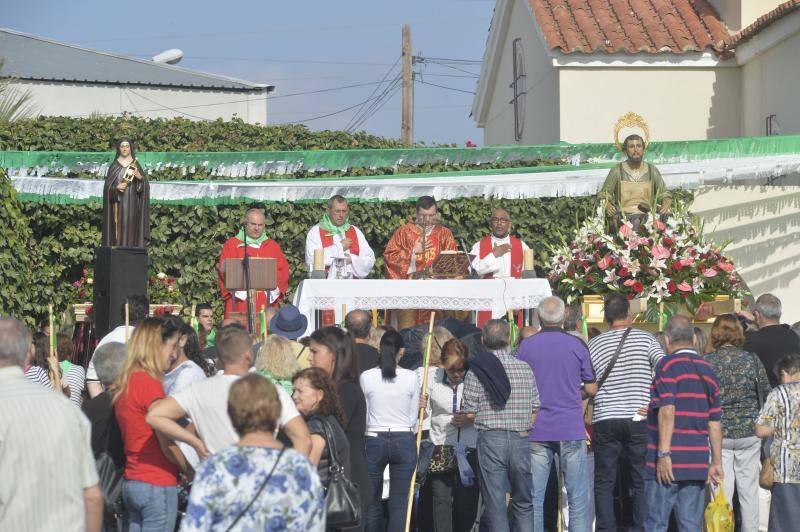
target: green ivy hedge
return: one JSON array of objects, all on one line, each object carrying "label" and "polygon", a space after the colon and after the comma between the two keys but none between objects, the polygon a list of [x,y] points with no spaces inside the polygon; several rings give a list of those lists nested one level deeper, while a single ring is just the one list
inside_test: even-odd
[{"label": "green ivy hedge", "polygon": [[[7,305],[15,293],[16,287],[2,288],[4,296],[0,303],[0,312],[37,318],[45,315],[48,303],[53,303],[57,311],[63,311],[76,295],[70,284],[80,278],[83,267],[91,264],[94,247],[99,246],[102,209],[100,204],[66,205],[27,203],[22,206],[31,239],[37,242],[41,254],[32,273],[31,293],[25,305]],[[243,204],[238,206],[194,206],[151,205],[151,245],[149,251],[149,271],[162,271],[177,278],[177,284],[188,305],[206,301],[213,302],[217,311],[221,313],[216,268],[222,243],[233,234],[248,206]],[[482,198],[460,199],[440,202],[442,217],[448,225],[459,227],[468,246],[487,234],[491,208],[502,205],[514,218],[514,231],[535,249],[538,266],[548,260],[548,247],[555,241],[568,235],[577,221],[582,220],[593,206],[593,197],[487,201]],[[305,236],[309,228],[320,220],[324,203],[271,203],[264,206],[267,217],[268,234],[282,246],[291,267],[290,297],[299,282],[308,276],[304,261]],[[384,271],[382,252],[395,229],[413,214],[413,202],[387,202],[383,203],[352,203],[351,218],[363,231],[378,257],[371,276],[380,278]],[[0,229],[0,236],[7,237],[5,229]],[[20,243],[18,249],[31,249]]]}]

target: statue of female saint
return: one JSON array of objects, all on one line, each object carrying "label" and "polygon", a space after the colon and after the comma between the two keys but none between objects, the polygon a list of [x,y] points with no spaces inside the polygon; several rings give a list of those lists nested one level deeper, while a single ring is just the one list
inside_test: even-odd
[{"label": "statue of female saint", "polygon": [[103,194],[102,246],[137,247],[146,248],[150,238],[149,211],[149,183],[143,169],[136,159],[133,145],[129,139],[123,138],[118,141],[116,148],[116,157],[106,175]]}]

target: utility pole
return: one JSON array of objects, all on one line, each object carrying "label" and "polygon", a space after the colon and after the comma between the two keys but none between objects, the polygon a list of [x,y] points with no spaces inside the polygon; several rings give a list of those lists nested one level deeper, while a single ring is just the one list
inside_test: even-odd
[{"label": "utility pole", "polygon": [[402,31],[402,106],[401,129],[401,140],[404,145],[409,146],[413,145],[413,92],[414,88],[413,69],[413,54],[411,44],[411,30],[409,24],[404,24]]}]

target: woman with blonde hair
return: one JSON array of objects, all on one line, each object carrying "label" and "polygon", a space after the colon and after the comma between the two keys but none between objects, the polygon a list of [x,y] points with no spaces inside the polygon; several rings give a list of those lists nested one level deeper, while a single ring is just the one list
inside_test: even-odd
[{"label": "woman with blonde hair", "polygon": [[249,374],[235,381],[230,388],[227,407],[229,419],[240,438],[238,443],[213,455],[200,465],[191,491],[186,515],[181,524],[181,531],[220,530],[259,530],[320,531],[325,530],[325,495],[316,469],[304,455],[282,445],[274,436],[281,412],[281,403],[275,386],[265,378],[256,374]]},{"label": "woman with blonde hair", "polygon": [[723,428],[722,455],[725,494],[730,505],[735,491],[738,497],[743,532],[757,532],[759,524],[758,476],[760,468],[760,439],[756,436],[753,420],[757,417],[760,407],[770,390],[767,374],[759,358],[754,354],[742,349],[745,339],[744,332],[738,319],[734,315],[728,314],[716,317],[709,335],[708,344],[714,350],[704,357],[718,376]]},{"label": "woman with blonde hair", "polygon": [[292,380],[295,373],[300,369],[292,345],[288,339],[279,335],[273,334],[268,336],[258,352],[255,362],[255,368],[257,372],[270,380],[273,384],[281,386],[290,396],[293,392]]},{"label": "woman with blonde hair", "polygon": [[[166,397],[162,383],[163,374],[174,356],[181,332],[169,321],[148,317],[137,326],[129,342],[127,359],[117,379],[113,394],[114,408],[123,439],[126,462],[122,492],[124,504],[129,514],[131,532],[173,530],[177,515],[177,464],[188,473],[189,469],[178,447],[161,439],[145,421],[146,414],[157,402]],[[202,457],[208,456],[201,441],[197,439],[198,454]]]}]

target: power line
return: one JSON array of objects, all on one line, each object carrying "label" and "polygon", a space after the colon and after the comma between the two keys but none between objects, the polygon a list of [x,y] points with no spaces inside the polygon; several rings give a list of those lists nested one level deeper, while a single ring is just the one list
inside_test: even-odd
[{"label": "power line", "polygon": [[[265,28],[257,31],[235,32],[222,32],[144,36],[117,37],[101,39],[78,40],[72,42],[79,43],[87,43],[165,39],[198,38],[252,35],[261,35],[275,33],[285,33],[316,32],[364,29],[368,30],[389,27],[397,27],[398,23],[367,23],[354,25],[310,27],[306,26],[290,28],[285,27]],[[484,22],[484,19],[444,19],[434,20],[428,19],[409,23],[419,25],[434,24],[438,25],[447,24],[459,24],[467,22]]]},{"label": "power line", "polygon": [[458,92],[470,94],[474,95],[476,92],[446,86],[424,81],[420,79],[415,79],[416,82],[427,85],[431,85],[440,88]]},{"label": "power line", "polygon": [[363,125],[379,111],[400,89],[402,85],[402,76],[398,75],[388,87],[384,90],[379,99],[375,100],[359,119],[352,124],[346,131],[353,132]]},{"label": "power line", "polygon": [[[345,129],[348,130],[354,124],[359,120],[360,116],[364,110],[363,105],[351,118],[346,125]],[[386,72],[380,82],[383,83],[394,70],[398,64],[400,60],[401,56],[398,56],[390,68]],[[379,84],[368,97],[372,97],[379,90],[380,86]],[[384,95],[387,89],[384,89]]]},{"label": "power line", "polygon": [[365,86],[376,85],[383,83],[383,79],[382,81],[362,83],[322,89],[292,93],[281,95],[269,97],[267,98],[271,100],[289,97],[301,95],[314,94],[334,91],[357,87],[361,87]]},{"label": "power line", "polygon": [[481,64],[482,60],[457,59],[450,58],[427,57],[422,59],[433,61],[452,63],[464,63]]},{"label": "power line", "polygon": [[[148,101],[153,104],[161,107],[163,109],[157,109],[160,110],[166,109],[186,116],[192,118],[205,121],[210,119],[194,115],[181,111],[176,108],[170,107],[153,100],[150,98],[141,94],[137,93],[130,89],[125,88],[125,90],[143,99]],[[147,111],[135,111],[141,113]]]},{"label": "power line", "polygon": [[427,58],[418,58],[417,62],[426,65],[431,64],[435,64],[441,66],[467,74],[475,77],[479,77],[479,75],[473,72],[451,65],[443,63],[438,61],[434,61]]},{"label": "power line", "polygon": [[374,62],[342,61],[310,60],[288,59],[260,58],[230,57],[206,56],[199,56],[191,55],[184,58],[189,59],[217,60],[226,61],[241,61],[262,62],[285,63],[312,64],[328,64],[349,65],[372,66],[388,66],[388,63]]},{"label": "power line", "polygon": [[421,76],[441,77],[452,78],[460,78],[475,79],[480,77],[476,74],[474,75],[470,75],[448,74],[443,74],[424,72],[417,72]]},{"label": "power line", "polygon": [[371,98],[366,100],[336,111],[322,115],[285,123],[273,124],[274,125],[286,125],[299,123],[303,123],[313,121],[343,113],[364,104],[366,102],[376,98]]}]

